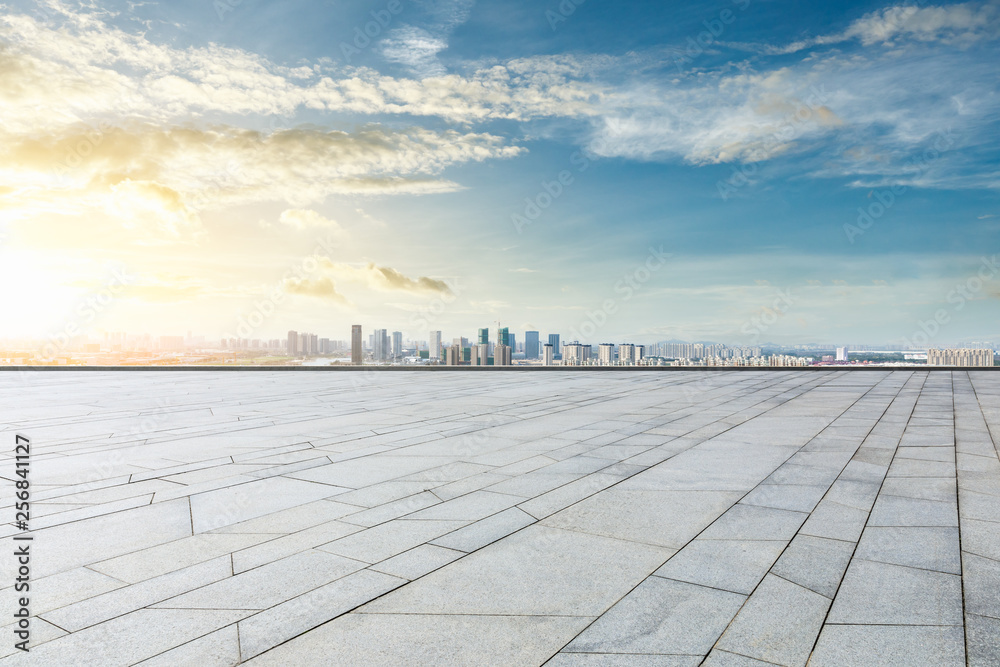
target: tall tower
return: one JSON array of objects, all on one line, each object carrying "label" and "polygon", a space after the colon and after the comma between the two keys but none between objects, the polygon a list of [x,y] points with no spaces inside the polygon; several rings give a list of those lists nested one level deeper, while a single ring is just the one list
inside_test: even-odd
[{"label": "tall tower", "polygon": [[362,334],[362,325],[352,325],[352,345],[351,349],[352,357],[352,364],[357,365],[362,365],[363,361]]}]

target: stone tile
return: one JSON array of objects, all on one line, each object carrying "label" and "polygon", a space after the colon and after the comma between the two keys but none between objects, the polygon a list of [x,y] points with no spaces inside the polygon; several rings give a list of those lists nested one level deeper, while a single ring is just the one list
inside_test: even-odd
[{"label": "stone tile", "polygon": [[973,614],[966,614],[966,624],[967,658],[969,667],[983,667],[995,665],[1000,663],[1000,619],[980,616]]},{"label": "stone tile", "polygon": [[405,580],[382,573],[362,570],[312,590],[241,621],[239,625],[240,652],[243,659],[248,659],[321,625],[373,599],[406,583]]},{"label": "stone tile", "polygon": [[123,667],[134,664],[234,623],[249,613],[245,611],[223,610],[208,610],[142,609],[44,644],[28,652],[6,658],[6,665],[77,665],[82,655],[91,663],[109,667]]},{"label": "stone tile", "polygon": [[964,636],[962,628],[958,626],[834,625],[827,624],[823,629],[809,663],[809,667],[842,667],[846,665],[862,665],[873,667],[958,667],[965,666]]},{"label": "stone tile", "polygon": [[241,573],[177,596],[156,605],[159,608],[196,609],[233,609],[256,610],[268,608],[363,568],[365,564],[328,553],[314,550],[301,552],[288,558]]},{"label": "stone tile", "polygon": [[772,663],[784,665],[805,665],[825,618],[832,600],[819,594],[773,575],[768,575],[750,597],[718,642],[717,648]]},{"label": "stone tile", "polygon": [[782,552],[786,543],[782,541],[709,540],[700,538],[694,540],[674,555],[653,574],[663,577],[743,594],[749,595],[768,571]]},{"label": "stone tile", "polygon": [[640,654],[674,654],[703,655],[707,654],[746,600],[745,596],[687,583],[650,576],[564,648],[565,652]]},{"label": "stone tile", "polygon": [[829,615],[829,623],[850,624],[917,625],[959,625],[963,623],[961,578],[950,574],[854,559],[848,569]]},{"label": "stone tile", "polygon": [[440,499],[434,494],[428,491],[394,501],[352,514],[348,514],[340,519],[342,522],[359,526],[370,527],[398,518],[405,516],[440,503]]},{"label": "stone tile", "polygon": [[580,502],[545,519],[544,525],[678,549],[703,530],[740,498],[740,493],[720,491],[660,491],[630,490],[618,485]]},{"label": "stone tile", "polygon": [[428,544],[424,544],[372,566],[369,569],[407,580],[417,579],[454,561],[466,555],[464,552],[449,549]]},{"label": "stone tile", "polygon": [[273,534],[199,534],[90,565],[90,569],[129,583],[136,583],[217,558],[275,538]]},{"label": "stone tile", "polygon": [[536,522],[535,518],[517,508],[510,508],[499,513],[471,524],[433,540],[430,544],[465,552],[474,551]]},{"label": "stone tile", "polygon": [[[285,666],[317,667],[366,665],[392,667],[407,664],[451,666],[484,664],[540,665],[593,619],[564,616],[478,616],[474,615],[442,616],[376,614],[349,614],[276,648],[247,663],[253,667]],[[330,646],[337,647],[336,653],[331,653]]]},{"label": "stone tile", "polygon": [[543,519],[621,481],[621,477],[605,473],[595,473],[569,483],[551,491],[516,505],[523,511],[538,519]]},{"label": "stone tile", "polygon": [[487,490],[482,490],[470,493],[439,504],[429,508],[417,511],[407,516],[408,519],[421,520],[477,521],[512,507],[523,499]]},{"label": "stone tile", "polygon": [[760,484],[739,502],[742,504],[801,512],[811,512],[827,492],[828,487],[821,485],[808,486],[804,485],[780,484]]},{"label": "stone tile", "polygon": [[76,632],[82,629],[137,610],[186,592],[231,577],[232,573],[230,558],[221,557],[212,560],[90,598],[45,613],[44,619],[69,632]]},{"label": "stone tile", "polygon": [[[950,477],[956,474],[954,457],[947,461],[927,460],[919,460],[904,458],[897,454],[888,472],[887,477]],[[948,450],[948,454],[953,454],[953,450]],[[904,451],[902,447],[899,451]]]},{"label": "stone tile", "polygon": [[[47,557],[34,563],[32,575],[39,578],[84,565],[90,564],[175,540],[191,535],[191,520],[187,499],[156,505],[149,505],[53,527],[36,533],[36,539],[44,539],[49,546]],[[101,540],[94,540],[93,535],[101,535]]]},{"label": "stone tile", "polygon": [[182,666],[231,667],[240,663],[240,650],[237,624],[234,623],[214,632],[162,653],[138,664],[142,667],[178,667]]},{"label": "stone tile", "polygon": [[952,478],[898,478],[888,478],[884,481],[880,494],[885,495],[946,502],[954,502],[957,496],[956,480]]},{"label": "stone tile", "polygon": [[318,549],[366,563],[373,564],[387,559],[463,526],[469,522],[461,521],[446,521],[397,519],[344,537],[319,546]]},{"label": "stone tile", "polygon": [[964,552],[1000,561],[1000,527],[996,523],[963,518],[961,522],[962,538],[962,548]]},{"label": "stone tile", "polygon": [[861,559],[936,571],[959,575],[962,573],[959,545],[959,532],[957,527],[887,527],[869,526],[864,532],[858,545],[855,557]]},{"label": "stone tile", "polygon": [[359,532],[363,528],[338,521],[332,521],[284,536],[266,535],[267,541],[232,553],[233,574],[237,574],[317,547],[342,537]]},{"label": "stone tile", "polygon": [[803,535],[798,535],[790,543],[772,569],[772,573],[831,599],[835,595],[855,549],[854,543]]},{"label": "stone tile", "polygon": [[703,532],[699,537],[704,540],[774,540],[789,541],[809,515],[805,513],[748,505],[740,503],[731,508]]},{"label": "stone tile", "polygon": [[872,510],[869,525],[876,526],[935,526],[958,527],[958,514],[955,503],[880,495]]},{"label": "stone tile", "polygon": [[968,553],[964,553],[962,559],[964,569],[965,589],[965,608],[968,613],[1000,619],[1000,561],[984,558]]},{"label": "stone tile", "polygon": [[334,495],[339,490],[345,491],[349,489],[335,489],[323,484],[280,477],[275,477],[198,494],[191,497],[191,514],[195,534],[219,528],[312,502]]},{"label": "stone tile", "polygon": [[527,528],[467,556],[408,585],[366,606],[362,611],[370,613],[555,615],[564,614],[596,617],[603,612],[669,557],[671,550],[536,525]]}]

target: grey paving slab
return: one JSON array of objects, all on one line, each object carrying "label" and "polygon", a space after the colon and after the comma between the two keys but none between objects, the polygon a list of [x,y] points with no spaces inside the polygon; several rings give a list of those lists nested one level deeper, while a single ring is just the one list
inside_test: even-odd
[{"label": "grey paving slab", "polygon": [[723,491],[664,491],[636,490],[625,488],[627,481],[578,503],[545,519],[544,525],[678,549],[703,530],[740,498],[740,493]]},{"label": "grey paving slab", "polygon": [[861,559],[961,575],[962,571],[959,543],[959,531],[957,527],[883,527],[871,525],[864,531],[854,557]]},{"label": "grey paving slab", "polygon": [[764,541],[695,539],[674,555],[654,573],[655,575],[747,595],[751,593],[786,547],[785,541]]},{"label": "grey paving slab", "polygon": [[822,631],[809,663],[809,667],[843,667],[847,666],[868,667],[926,667],[930,665],[945,667],[959,667],[965,665],[964,633],[961,626],[840,625],[827,624]]},{"label": "grey paving slab", "polygon": [[986,617],[973,614],[968,614],[966,618],[966,628],[967,654],[968,665],[978,667],[984,667],[997,664],[1000,659],[1000,619],[993,617]]},{"label": "grey paving slab", "polygon": [[568,652],[637,654],[670,654],[703,655],[707,654],[746,600],[746,596],[687,583],[650,576],[570,643],[563,651]]},{"label": "grey paving slab", "polygon": [[781,665],[805,665],[822,626],[831,602],[829,598],[774,575],[767,575],[749,598],[716,645],[718,649]]},{"label": "grey paving slab", "polygon": [[961,577],[945,573],[855,559],[850,565],[835,599],[829,617],[829,623],[851,624],[912,625],[963,625]]},{"label": "grey paving slab", "polygon": [[554,615],[560,613],[578,616],[599,616],[674,553],[666,549],[571,531],[536,525],[531,526],[448,565],[366,606],[361,611],[367,613],[462,614]]},{"label": "grey paving slab", "polygon": [[[13,428],[34,435],[33,522],[39,556],[33,561],[31,661],[0,648],[4,663],[101,665],[374,664],[725,665],[802,664],[818,634],[812,665],[961,664],[980,665],[999,664],[1000,462],[992,435],[1000,432],[1000,374],[957,371],[747,372],[471,373],[37,373],[11,386],[12,375],[0,373],[6,434]],[[0,613],[13,615],[13,558],[0,561]],[[12,506],[13,489],[0,483],[0,505]],[[7,547],[15,529],[8,523],[0,531]]]},{"label": "grey paving slab", "polygon": [[772,568],[771,573],[832,599],[836,593],[841,581],[855,550],[855,543],[822,538],[802,534],[795,537]]},{"label": "grey paving slab", "polygon": [[593,619],[564,616],[513,616],[348,614],[296,638],[246,663],[255,667],[298,665],[319,667],[368,665],[391,667],[408,664],[454,666],[508,664],[515,665],[540,665]]},{"label": "grey paving slab", "polygon": [[535,523],[537,519],[517,508],[510,508],[435,539],[430,544],[460,551],[469,552],[474,551],[498,540],[510,534]]},{"label": "grey paving slab", "polygon": [[808,513],[748,505],[741,503],[731,508],[721,516],[698,537],[704,540],[776,540],[789,541],[808,517]]},{"label": "grey paving slab", "polygon": [[428,544],[424,544],[374,565],[369,569],[404,579],[413,580],[423,576],[466,555],[464,552]]}]

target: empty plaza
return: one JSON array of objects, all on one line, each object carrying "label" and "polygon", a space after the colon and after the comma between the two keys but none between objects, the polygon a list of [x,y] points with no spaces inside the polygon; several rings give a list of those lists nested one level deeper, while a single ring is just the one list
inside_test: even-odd
[{"label": "empty plaza", "polygon": [[[597,667],[624,665],[997,665],[1000,655],[1000,372],[958,370],[826,371],[384,372],[360,371],[77,371],[1,373],[3,549],[0,663],[15,665],[535,665]],[[29,441],[30,518],[27,531],[16,522],[16,435]],[[30,594],[30,653],[15,649],[18,599]],[[18,564],[12,553],[30,538],[30,591],[15,592]]]}]

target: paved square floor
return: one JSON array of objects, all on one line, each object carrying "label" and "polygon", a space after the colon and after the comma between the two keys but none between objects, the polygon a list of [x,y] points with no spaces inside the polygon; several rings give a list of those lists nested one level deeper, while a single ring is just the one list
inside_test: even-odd
[{"label": "paved square floor", "polygon": [[[0,372],[0,497],[6,523],[2,525],[0,663],[15,665],[509,665],[594,666],[633,665],[1000,665],[1000,373],[963,371],[386,373],[358,372]],[[15,570],[14,432],[31,437],[31,653],[14,650]]]}]

